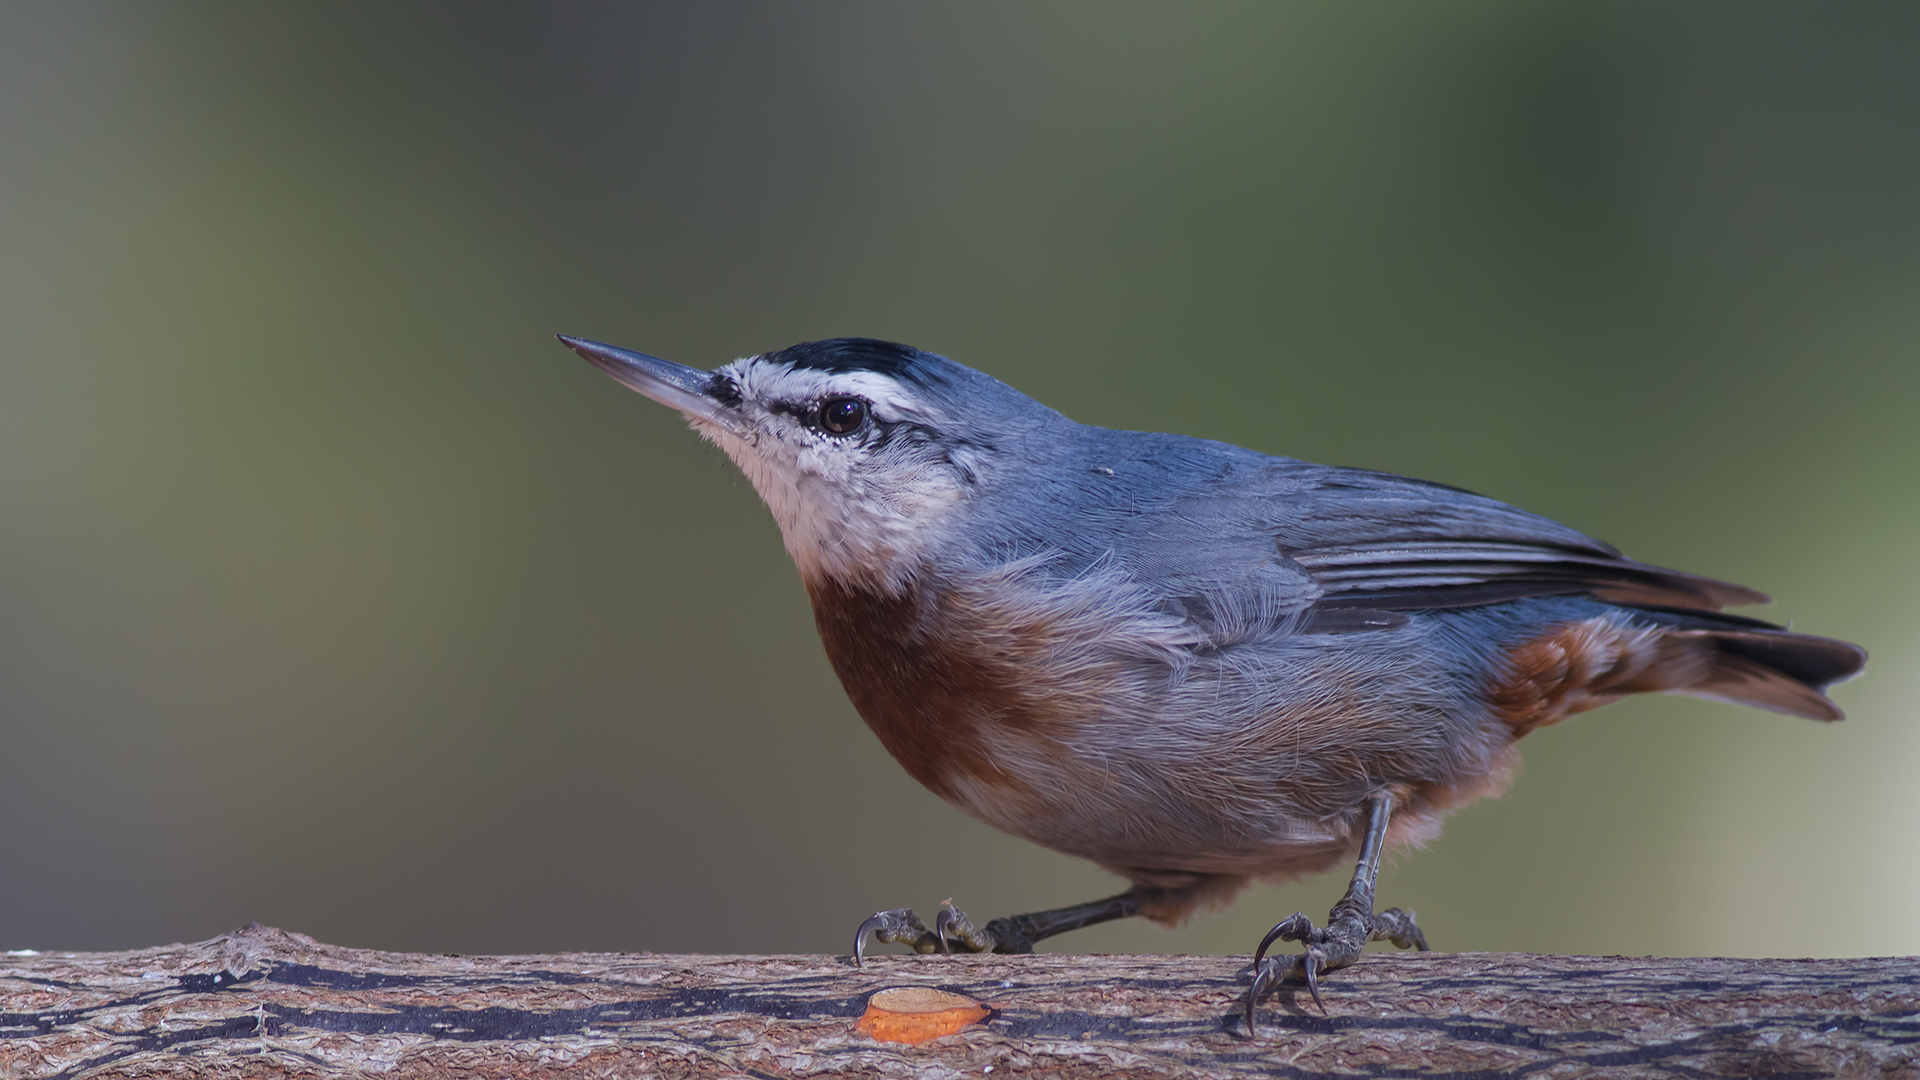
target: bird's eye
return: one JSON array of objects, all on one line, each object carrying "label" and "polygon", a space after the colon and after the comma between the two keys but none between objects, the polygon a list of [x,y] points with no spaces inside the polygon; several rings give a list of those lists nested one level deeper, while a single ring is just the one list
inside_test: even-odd
[{"label": "bird's eye", "polygon": [[858,397],[831,397],[821,403],[818,413],[818,423],[821,428],[833,434],[848,434],[860,427],[867,417],[868,403]]}]

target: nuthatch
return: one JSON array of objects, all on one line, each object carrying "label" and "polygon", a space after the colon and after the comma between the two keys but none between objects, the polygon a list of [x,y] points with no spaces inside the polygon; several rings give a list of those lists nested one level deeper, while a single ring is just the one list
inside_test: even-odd
[{"label": "nuthatch", "polygon": [[806,343],[705,370],[566,336],[562,342],[625,385],[680,412],[737,464],[772,511],[809,594],[827,656],[862,718],[912,777],[963,811],[1005,832],[1098,864],[1133,883],[1125,893],[1086,904],[973,924],[949,905],[930,932],[909,909],[879,912],[858,930],[856,961],[869,935],[919,949],[1021,952],[1060,932],[1136,914],[1169,926],[1257,880],[1287,880],[1357,859],[1351,884],[1323,929],[1297,913],[1275,927],[1257,949],[1246,1014],[1288,971],[1265,951],[1279,938],[1305,944],[1294,964],[1317,1001],[1319,975],[1354,962],[1368,939],[1426,948],[1411,912],[1372,910],[1381,852],[1434,838],[1446,813],[1507,786],[1521,735],[1629,694],[1668,690],[1827,721],[1842,717],[1823,689],[1861,670],[1864,650],[1719,610],[1768,598],[1743,587],[1629,560],[1612,547],[1552,521],[1459,489],[1384,473],[1323,466],[1194,438],[1082,426],[983,373],[912,347],[861,338]]}]

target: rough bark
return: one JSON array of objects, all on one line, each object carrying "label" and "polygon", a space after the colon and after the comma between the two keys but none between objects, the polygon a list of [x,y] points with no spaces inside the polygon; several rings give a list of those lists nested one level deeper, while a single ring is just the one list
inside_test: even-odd
[{"label": "rough bark", "polygon": [[[394,954],[332,947],[257,924],[207,942],[131,952],[0,956],[0,1077],[255,1076],[876,1076],[1532,1076],[1685,1077],[1824,1076],[1920,1078],[1920,959],[1822,960],[1643,959],[1486,954],[1372,954],[1326,981],[1326,1017],[1292,983],[1262,1006],[1253,1038],[1241,1022],[1247,958],[1202,956],[882,956],[855,970],[845,958],[813,956],[688,956],[605,954],[487,957]],[[877,990],[932,986],[976,999],[988,1011],[961,1031],[917,1045],[875,1041],[858,1022]]]}]

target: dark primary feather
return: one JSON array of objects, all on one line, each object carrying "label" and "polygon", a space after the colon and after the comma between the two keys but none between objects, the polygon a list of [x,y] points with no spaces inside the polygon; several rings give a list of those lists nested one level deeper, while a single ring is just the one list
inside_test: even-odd
[{"label": "dark primary feather", "polygon": [[1287,490],[1273,495],[1274,534],[1281,551],[1309,574],[1321,591],[1316,607],[1402,611],[1468,607],[1529,597],[1588,594],[1616,603],[1705,610],[1767,602],[1767,596],[1747,588],[1627,559],[1610,546],[1551,520],[1461,489],[1388,474],[1287,462],[1271,470],[1285,478]]},{"label": "dark primary feather", "polygon": [[1300,550],[1289,554],[1312,575],[1324,592],[1317,606],[1410,610],[1464,607],[1534,596],[1590,594],[1621,604],[1717,610],[1720,606],[1766,602],[1765,596],[1742,587],[1626,559],[1496,541],[1388,542]]},{"label": "dark primary feather", "polygon": [[[1122,504],[1108,538],[1140,579],[1174,594],[1212,597],[1208,606],[1313,607],[1327,626],[1389,627],[1405,620],[1330,615],[1342,609],[1387,613],[1472,607],[1534,597],[1590,594],[1618,604],[1707,611],[1768,600],[1751,589],[1627,559],[1611,546],[1559,523],[1468,491],[1394,475],[1273,458],[1221,445],[1147,436],[1118,444],[1155,450],[1138,465],[1157,474],[1142,479],[1185,490],[1170,500]],[[1184,467],[1167,467],[1176,454],[1185,454]],[[1123,496],[1139,487],[1122,484]]]}]

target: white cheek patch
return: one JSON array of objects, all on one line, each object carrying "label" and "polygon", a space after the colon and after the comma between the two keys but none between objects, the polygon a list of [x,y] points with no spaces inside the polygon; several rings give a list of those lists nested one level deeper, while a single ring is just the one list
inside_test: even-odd
[{"label": "white cheek patch", "polygon": [[790,369],[749,358],[721,368],[737,385],[749,424],[737,431],[695,419],[691,426],[729,455],[772,511],[790,554],[805,578],[832,577],[895,589],[903,585],[922,557],[929,532],[959,498],[964,485],[956,468],[907,453],[878,452],[856,438],[836,439],[806,427],[788,411],[774,410],[837,395],[856,395],[869,401],[875,421],[925,423],[932,412],[898,381],[868,372],[838,373]]}]

